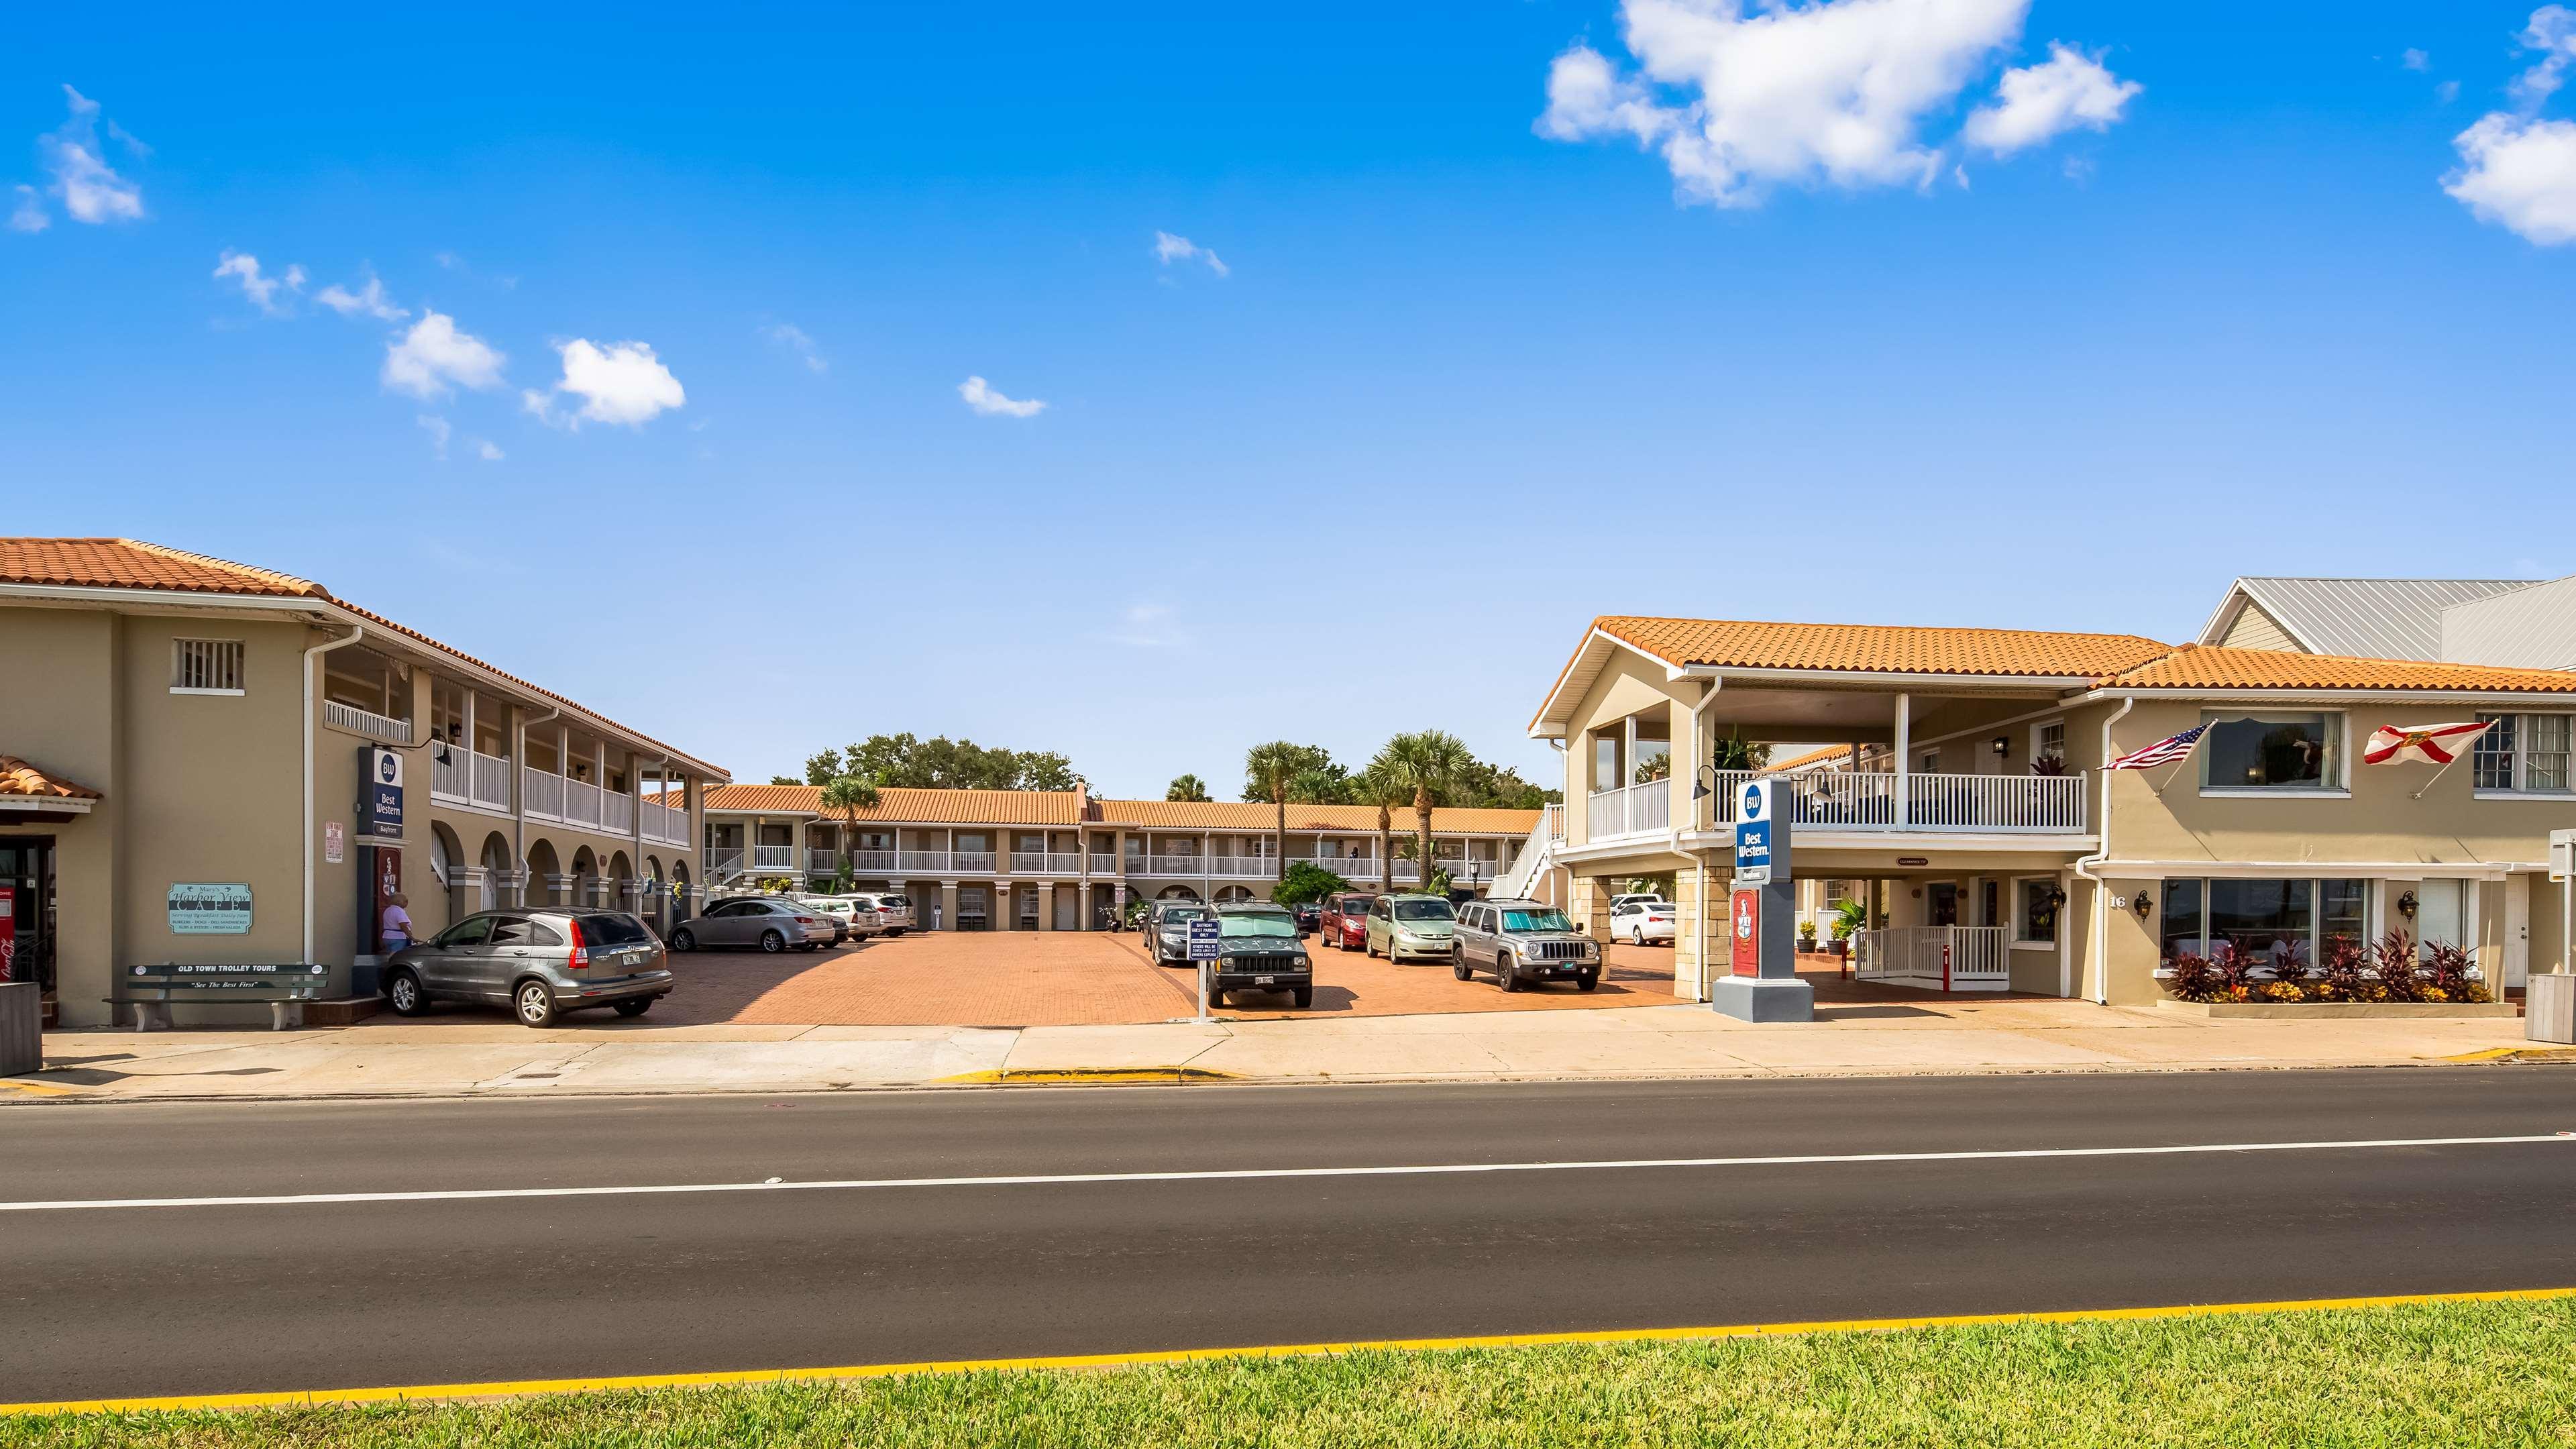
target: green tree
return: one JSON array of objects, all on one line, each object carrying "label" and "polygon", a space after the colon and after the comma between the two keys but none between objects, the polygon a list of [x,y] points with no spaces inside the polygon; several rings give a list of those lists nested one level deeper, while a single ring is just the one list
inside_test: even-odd
[{"label": "green tree", "polygon": [[1418,855],[1427,889],[1433,860],[1432,818],[1435,806],[1448,802],[1468,768],[1474,765],[1474,757],[1461,740],[1443,731],[1430,730],[1399,734],[1391,738],[1371,763],[1370,770],[1408,796],[1417,819]]},{"label": "green tree", "polygon": [[1254,746],[1246,754],[1244,798],[1248,801],[1266,801],[1273,804],[1276,812],[1276,863],[1279,879],[1284,882],[1286,869],[1287,818],[1285,808],[1301,778],[1333,764],[1325,749],[1279,740]]},{"label": "green tree", "polygon": [[1014,750],[940,736],[927,740],[905,733],[875,735],[837,751],[826,749],[807,760],[807,783],[821,785],[844,774],[868,778],[885,787],[1071,791],[1079,779],[1068,758],[1059,752]]},{"label": "green tree", "polygon": [[879,789],[871,779],[853,775],[842,775],[823,784],[820,802],[823,808],[837,815],[841,821],[841,842],[839,880],[846,881],[854,877],[853,855],[856,819],[861,812],[874,810],[880,803]]},{"label": "green tree", "polygon": [[808,757],[804,764],[805,778],[802,782],[780,780],[776,783],[802,783],[817,786],[825,785],[849,772],[844,768],[840,750],[828,748]]},{"label": "green tree", "polygon": [[1211,800],[1204,783],[1196,774],[1183,774],[1169,783],[1165,797],[1167,801],[1202,803]]},{"label": "green tree", "polygon": [[1728,734],[1712,739],[1711,764],[1718,771],[1760,770],[1768,767],[1772,754],[1772,746],[1767,743],[1754,743],[1744,740],[1739,726],[1731,729]]},{"label": "green tree", "polygon": [[1273,900],[1280,904],[1289,905],[1318,900],[1337,892],[1350,889],[1351,882],[1323,867],[1307,861],[1300,861],[1287,869],[1274,889]]},{"label": "green tree", "polygon": [[1374,761],[1351,780],[1357,803],[1375,807],[1379,840],[1380,894],[1389,893],[1392,887],[1392,862],[1394,855],[1393,810],[1408,804],[1412,796],[1407,785],[1384,770]]}]

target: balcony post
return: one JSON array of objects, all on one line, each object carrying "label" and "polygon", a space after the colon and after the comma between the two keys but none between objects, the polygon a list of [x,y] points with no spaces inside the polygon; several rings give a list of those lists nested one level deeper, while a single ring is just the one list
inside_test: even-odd
[{"label": "balcony post", "polygon": [[1901,829],[1910,825],[1910,694],[1901,692],[1896,695],[1894,728],[1894,825]]}]

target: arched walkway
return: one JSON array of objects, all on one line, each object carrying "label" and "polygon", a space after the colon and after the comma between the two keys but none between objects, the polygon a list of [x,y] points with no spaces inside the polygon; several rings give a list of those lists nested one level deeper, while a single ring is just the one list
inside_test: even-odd
[{"label": "arched walkway", "polygon": [[1202,899],[1195,890],[1185,885],[1175,884],[1163,888],[1158,894],[1157,899],[1178,901],[1183,900],[1196,902]]},{"label": "arched walkway", "polygon": [[556,882],[562,871],[561,862],[551,841],[539,836],[528,843],[528,867],[530,875],[525,898],[529,904],[541,905],[560,904]]},{"label": "arched walkway", "polygon": [[1255,894],[1250,888],[1240,885],[1230,885],[1216,889],[1214,900],[1219,903],[1250,901],[1256,899]]},{"label": "arched walkway", "polygon": [[506,836],[495,830],[486,837],[479,856],[483,877],[472,905],[473,910],[497,909],[503,902],[503,881],[515,869],[513,854]]}]

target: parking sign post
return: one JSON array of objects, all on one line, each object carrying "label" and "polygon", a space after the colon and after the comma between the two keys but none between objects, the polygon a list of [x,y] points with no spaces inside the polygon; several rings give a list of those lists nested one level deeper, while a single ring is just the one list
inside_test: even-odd
[{"label": "parking sign post", "polygon": [[1212,916],[1199,918],[1188,922],[1188,957],[1195,965],[1198,977],[1198,1013],[1195,1019],[1198,1024],[1212,1024],[1214,1020],[1210,1007],[1210,977],[1221,955],[1221,923]]}]

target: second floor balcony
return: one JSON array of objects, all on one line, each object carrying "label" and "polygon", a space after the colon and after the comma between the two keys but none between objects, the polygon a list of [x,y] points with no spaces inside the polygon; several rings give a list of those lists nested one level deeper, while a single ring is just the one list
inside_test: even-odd
[{"label": "second floor balcony", "polygon": [[[2083,834],[2087,828],[2088,775],[2031,775],[1856,772],[1818,770],[1773,776],[1775,809],[1792,824],[1828,829],[1967,834],[2000,833]],[[1762,776],[1762,771],[1717,772],[1714,782],[1714,822],[1722,827],[1734,824],[1746,784]]]}]

